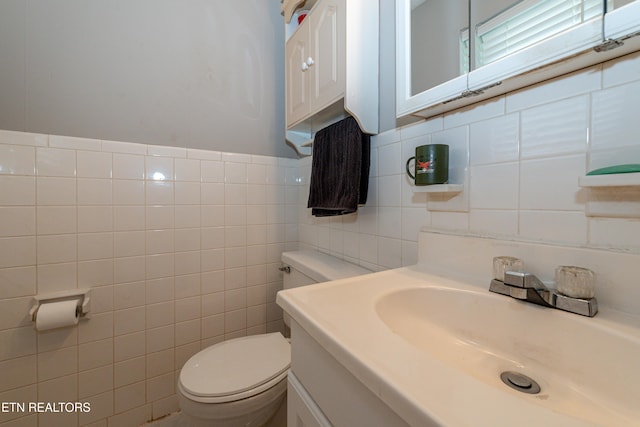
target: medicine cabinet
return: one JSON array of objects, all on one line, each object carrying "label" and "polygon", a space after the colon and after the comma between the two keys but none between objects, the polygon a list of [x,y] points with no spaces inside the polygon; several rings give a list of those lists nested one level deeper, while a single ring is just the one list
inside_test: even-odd
[{"label": "medicine cabinet", "polygon": [[640,0],[396,0],[396,40],[397,70],[396,116],[401,117],[410,114],[423,117],[429,117],[622,55],[640,49],[640,37],[632,37],[640,33]]}]

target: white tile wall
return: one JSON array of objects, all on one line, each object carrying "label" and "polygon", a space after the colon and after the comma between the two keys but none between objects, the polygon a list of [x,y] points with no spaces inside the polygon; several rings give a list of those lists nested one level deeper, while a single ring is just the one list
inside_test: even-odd
[{"label": "white tile wall", "polygon": [[[281,312],[275,304],[275,293],[283,284],[278,268],[281,251],[297,249],[297,189],[299,185],[297,160],[77,138],[0,131],[0,379],[1,401],[87,401],[92,403],[91,413],[61,417],[0,413],[0,425],[9,420],[27,425],[36,421],[41,425],[135,425],[176,410],[175,379],[185,360],[203,347],[228,338],[282,329]],[[79,287],[93,287],[92,317],[76,327],[36,333],[27,315],[33,294]]]},{"label": "white tile wall", "polygon": [[[598,212],[625,212],[630,218],[587,217],[589,200],[596,195],[578,186],[578,178],[594,168],[623,163],[640,163],[640,145],[637,139],[640,123],[636,117],[636,101],[640,95],[639,52],[616,60],[595,66],[434,118],[383,133],[372,138],[370,189],[367,204],[350,218],[317,219],[312,217],[306,206],[311,163],[309,158],[299,161],[305,185],[300,187],[299,232],[301,246],[318,248],[375,270],[414,263],[418,229],[422,227],[459,231],[519,239],[609,248],[626,251],[640,251],[640,214],[637,209],[640,191],[636,189],[608,198],[598,195]],[[450,182],[465,184],[461,194],[434,194],[414,193],[411,181],[404,174],[405,161],[414,154],[415,146],[432,143],[449,143],[451,152]],[[335,229],[342,235],[342,240],[330,239]]]}]

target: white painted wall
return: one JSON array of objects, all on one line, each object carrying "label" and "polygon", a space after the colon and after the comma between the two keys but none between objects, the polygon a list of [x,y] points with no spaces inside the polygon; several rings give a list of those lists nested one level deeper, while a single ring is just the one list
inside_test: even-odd
[{"label": "white painted wall", "polygon": [[284,143],[284,35],[279,0],[210,1],[198,0],[129,0],[98,1],[61,0],[50,2],[27,0],[2,0],[0,7],[0,129],[225,151],[231,152],[294,157],[294,153]]}]

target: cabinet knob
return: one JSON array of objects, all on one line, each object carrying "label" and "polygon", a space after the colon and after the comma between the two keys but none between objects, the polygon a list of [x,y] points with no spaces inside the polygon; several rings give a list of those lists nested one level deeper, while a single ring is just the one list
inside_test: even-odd
[{"label": "cabinet knob", "polygon": [[310,67],[311,66],[315,64],[315,62],[312,57],[308,57],[306,61],[306,65]]},{"label": "cabinet knob", "polygon": [[301,69],[303,72],[308,70],[309,68],[309,67],[306,62],[303,62],[301,68]]}]

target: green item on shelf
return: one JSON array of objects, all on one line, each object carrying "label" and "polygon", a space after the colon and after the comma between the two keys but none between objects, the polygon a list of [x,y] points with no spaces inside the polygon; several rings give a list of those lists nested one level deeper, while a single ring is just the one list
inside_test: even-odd
[{"label": "green item on shelf", "polygon": [[635,173],[640,172],[640,164],[621,164],[623,165],[618,165],[600,168],[591,171],[586,174],[587,176],[594,175],[617,174],[631,173]]}]

